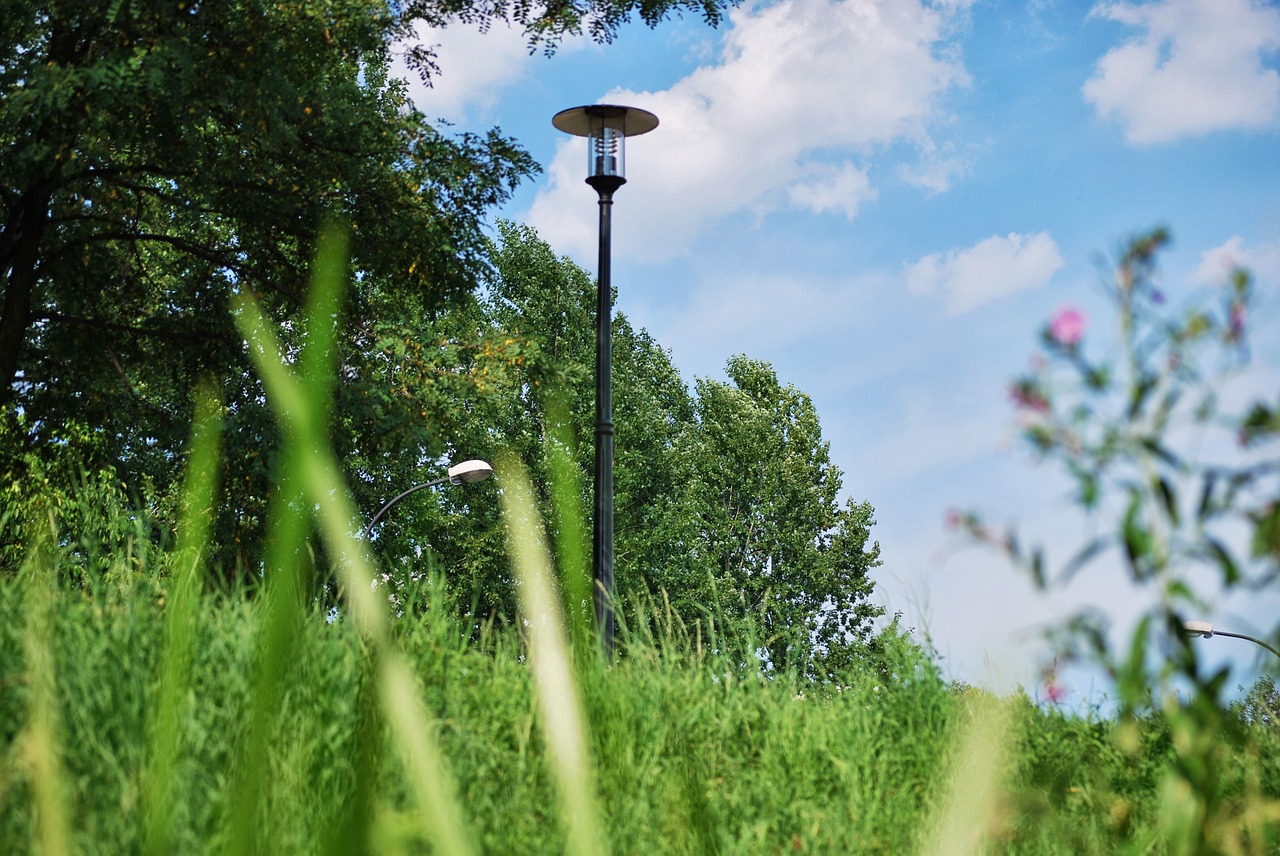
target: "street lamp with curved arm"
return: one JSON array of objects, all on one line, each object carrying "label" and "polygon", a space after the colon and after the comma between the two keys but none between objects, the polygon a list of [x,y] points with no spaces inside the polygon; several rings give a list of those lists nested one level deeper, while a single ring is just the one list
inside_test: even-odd
[{"label": "street lamp with curved arm", "polygon": [[447,470],[447,475],[412,487],[394,497],[378,510],[364,530],[363,539],[368,540],[374,527],[391,508],[410,495],[419,491],[446,483],[455,484],[480,482],[493,475],[493,467],[486,462],[481,460],[470,460],[452,466]]},{"label": "street lamp with curved arm", "polygon": [[1183,628],[1185,633],[1192,636],[1200,636],[1204,638],[1210,638],[1214,636],[1222,636],[1243,639],[1254,643],[1264,648],[1276,656],[1280,658],[1280,651],[1264,641],[1249,635],[1230,632],[1215,629],[1212,623],[1201,620],[1189,620],[1184,622]]}]

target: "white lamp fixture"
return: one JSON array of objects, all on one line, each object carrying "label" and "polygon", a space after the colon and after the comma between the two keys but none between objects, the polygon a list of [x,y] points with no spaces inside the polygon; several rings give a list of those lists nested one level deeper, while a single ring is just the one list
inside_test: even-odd
[{"label": "white lamp fixture", "polygon": [[365,528],[363,538],[368,541],[374,527],[392,507],[408,496],[422,490],[445,484],[477,483],[488,478],[493,474],[493,468],[487,462],[480,460],[469,460],[449,467],[446,476],[413,486],[397,495],[380,508]]},{"label": "white lamp fixture", "polygon": [[1214,631],[1212,623],[1201,620],[1189,620],[1184,622],[1184,631],[1190,635],[1197,636],[1202,636],[1205,638],[1210,638],[1214,635]]},{"label": "white lamp fixture", "polygon": [[1280,651],[1265,641],[1250,635],[1219,630],[1215,629],[1212,623],[1201,620],[1186,620],[1183,625],[1184,632],[1192,636],[1200,636],[1204,638],[1210,638],[1217,636],[1242,639],[1254,643],[1280,658]]},{"label": "white lamp fixture", "polygon": [[448,479],[451,484],[468,483],[473,483],[485,480],[493,474],[493,467],[483,460],[470,460],[451,466],[448,470]]}]

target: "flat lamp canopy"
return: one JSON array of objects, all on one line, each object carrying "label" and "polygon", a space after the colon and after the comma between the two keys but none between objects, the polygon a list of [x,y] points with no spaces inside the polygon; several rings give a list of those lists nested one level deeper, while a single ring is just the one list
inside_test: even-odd
[{"label": "flat lamp canopy", "polygon": [[559,112],[552,119],[553,124],[558,130],[577,136],[590,137],[602,126],[621,132],[622,136],[630,137],[647,133],[655,129],[659,123],[657,116],[650,112],[641,109],[616,105],[606,105],[598,104],[567,109]]},{"label": "flat lamp canopy", "polygon": [[1201,620],[1189,620],[1184,622],[1184,629],[1188,634],[1197,635],[1201,635],[1206,638],[1212,637],[1214,633],[1214,628],[1212,623]]}]

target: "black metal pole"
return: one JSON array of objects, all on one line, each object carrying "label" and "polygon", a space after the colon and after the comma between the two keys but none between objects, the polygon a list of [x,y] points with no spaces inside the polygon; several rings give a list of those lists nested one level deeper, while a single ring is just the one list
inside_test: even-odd
[{"label": "black metal pole", "polygon": [[1242,639],[1252,642],[1259,646],[1264,648],[1276,656],[1280,658],[1280,651],[1279,651],[1263,640],[1244,634],[1222,631],[1214,629],[1212,635],[1217,636],[1223,636]]},{"label": "black metal pole", "polygon": [[613,509],[614,429],[612,419],[611,364],[611,326],[612,304],[611,269],[611,213],[613,193],[626,181],[621,176],[591,176],[587,181],[599,194],[599,260],[597,310],[597,338],[595,449],[593,529],[593,569],[595,614],[605,657],[612,657],[616,631],[614,608],[614,522]]}]

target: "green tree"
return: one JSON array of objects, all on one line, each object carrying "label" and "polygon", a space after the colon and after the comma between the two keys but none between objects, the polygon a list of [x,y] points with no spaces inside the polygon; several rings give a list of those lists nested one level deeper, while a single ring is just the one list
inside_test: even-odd
[{"label": "green tree", "polygon": [[[275,434],[231,319],[229,296],[252,290],[281,323],[288,348],[300,348],[299,312],[320,223],[329,217],[350,224],[353,295],[340,319],[343,380],[336,393],[336,442],[352,460],[374,466],[384,451],[422,464],[441,451],[453,399],[471,378],[456,378],[457,355],[430,345],[429,324],[467,301],[486,265],[482,218],[537,166],[502,133],[447,135],[425,122],[388,71],[392,44],[422,22],[479,24],[506,16],[523,26],[531,41],[551,48],[563,34],[584,29],[604,41],[634,12],[651,24],[682,8],[696,8],[715,21],[724,2],[596,0],[588,4],[317,0],[113,0],[8,0],[0,22],[0,407],[6,469],[22,477],[24,461],[43,454],[68,434],[85,438],[80,451],[90,469],[114,468],[131,490],[166,510],[191,414],[190,389],[201,374],[220,380],[229,440],[223,482],[229,489],[217,540],[240,563],[252,563],[274,459]],[[416,51],[422,73],[432,70],[428,51]],[[408,387],[423,374],[438,382]]]},{"label": "green tree", "polygon": [[224,2],[9,3],[0,35],[0,289],[0,399],[11,422],[21,413],[20,449],[6,450],[10,460],[47,444],[71,421],[85,426],[92,438],[83,451],[90,467],[115,466],[134,491],[162,494],[175,477],[178,453],[190,419],[189,390],[200,374],[222,380],[230,446],[225,479],[238,506],[221,533],[224,545],[249,537],[262,513],[274,437],[228,308],[231,293],[250,290],[295,329],[320,221],[334,216],[352,225],[351,273],[362,286],[343,323],[349,381],[367,382],[375,376],[361,359],[376,318],[438,308],[470,289],[483,260],[482,214],[535,167],[527,156],[502,136],[446,138],[426,124],[388,74],[390,11],[358,0],[295,3],[239,0]]},{"label": "green tree", "polygon": [[[501,221],[482,295],[463,306],[461,301],[429,327],[435,346],[452,360],[452,370],[441,374],[456,387],[441,455],[432,465],[441,468],[445,460],[476,457],[492,460],[501,449],[514,452],[527,464],[542,492],[544,519],[556,522],[558,511],[550,501],[553,448],[571,461],[579,511],[590,508],[590,480],[594,450],[595,280],[584,270],[560,257],[529,228]],[[635,330],[623,314],[613,318],[614,418],[618,441],[615,468],[615,552],[620,591],[629,594],[660,583],[670,547],[656,535],[679,498],[679,484],[674,455],[675,438],[692,424],[692,401],[669,356],[645,330]],[[479,616],[514,616],[515,602],[492,490],[482,485],[409,498],[377,535],[378,550],[390,567],[399,567],[428,548],[465,604],[473,601]],[[375,495],[393,496],[395,486],[421,481],[422,461],[400,461],[391,481],[369,491],[370,507],[376,507]],[[398,357],[427,383],[440,366],[415,353]],[[562,555],[562,562],[590,561],[589,555]]]},{"label": "green tree", "polygon": [[[768,364],[738,356],[729,362],[730,384],[701,379],[692,396],[665,350],[649,334],[615,312],[613,328],[615,459],[615,573],[619,596],[626,601],[664,593],[683,619],[723,618],[735,623],[753,615],[772,663],[800,663],[813,676],[831,674],[867,651],[873,619],[883,611],[868,602],[879,549],[869,538],[873,511],[868,503],[840,503],[841,473],[830,459],[812,400],[801,391],[781,384]],[[593,448],[594,309],[596,286],[591,274],[556,254],[532,229],[502,222],[483,299],[472,307],[466,332],[456,327],[453,333],[517,355],[491,367],[485,392],[467,399],[465,421],[451,437],[457,455],[483,457],[505,447],[525,460],[548,501],[552,479],[549,451],[558,443],[573,463],[583,530],[589,509]],[[409,556],[426,539],[456,585],[480,585],[480,607],[510,616],[513,606],[505,559],[492,542],[497,520],[459,490],[421,499],[412,530],[419,543],[385,541],[391,558]],[[472,516],[464,520],[452,511],[465,501]],[[557,519],[549,500],[542,508],[545,519]]]},{"label": "green tree", "polygon": [[727,362],[728,383],[700,378],[695,401],[695,426],[683,435],[678,452],[682,462],[684,493],[680,511],[685,521],[668,520],[669,531],[680,532],[688,557],[685,586],[672,589],[688,607],[709,603],[729,618],[752,616],[759,622],[760,643],[774,666],[791,665],[823,678],[853,664],[871,642],[871,622],[884,611],[867,600],[874,586],[869,572],[879,564],[879,546],[869,540],[874,511],[868,502],[839,501],[843,474],[831,460],[811,397],[790,385],[782,386],[770,364],[738,355]]}]

